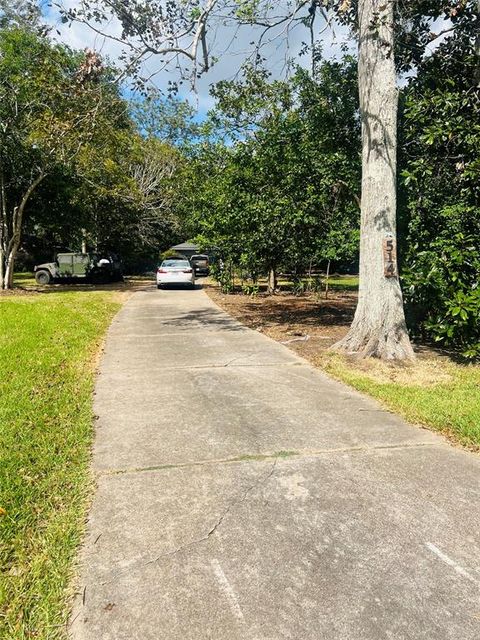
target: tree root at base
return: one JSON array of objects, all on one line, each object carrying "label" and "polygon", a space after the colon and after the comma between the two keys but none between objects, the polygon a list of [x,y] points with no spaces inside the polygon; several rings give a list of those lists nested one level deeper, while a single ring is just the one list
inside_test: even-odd
[{"label": "tree root at base", "polygon": [[332,346],[331,350],[361,359],[368,358],[376,358],[381,360],[394,361],[411,361],[415,360],[415,355],[406,331],[398,331],[387,333],[381,329],[367,331],[367,330],[352,326],[347,336]]}]

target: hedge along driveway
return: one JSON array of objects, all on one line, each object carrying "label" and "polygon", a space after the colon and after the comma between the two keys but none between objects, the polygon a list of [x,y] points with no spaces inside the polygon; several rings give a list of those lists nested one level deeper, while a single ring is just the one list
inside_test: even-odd
[{"label": "hedge along driveway", "polygon": [[89,462],[92,437],[92,392],[97,356],[107,327],[121,305],[116,292],[55,292],[42,294],[0,297],[0,564],[0,636],[13,639],[36,638],[47,640],[64,637],[67,614],[68,588],[75,552],[81,538],[90,487]]}]

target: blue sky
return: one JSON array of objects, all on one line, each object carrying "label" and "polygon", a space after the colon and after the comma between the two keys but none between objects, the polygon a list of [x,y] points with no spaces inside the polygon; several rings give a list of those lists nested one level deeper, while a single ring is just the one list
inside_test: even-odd
[{"label": "blue sky", "polygon": [[[258,38],[258,30],[252,27],[244,27],[238,33],[226,26],[216,29],[215,38],[215,49],[218,54],[219,62],[197,82],[196,91],[192,91],[187,84],[183,84],[180,90],[180,96],[189,101],[198,110],[198,118],[202,119],[206,113],[213,105],[213,100],[209,94],[209,85],[223,79],[232,79],[238,71],[242,63],[253,48],[250,43]],[[45,7],[44,16],[53,28],[52,35],[56,40],[63,42],[77,49],[92,48],[107,56],[114,61],[118,61],[122,48],[118,42],[98,35],[86,26],[78,23],[67,25],[62,23],[57,9]],[[309,40],[309,31],[301,24],[290,33],[289,38],[277,38],[263,50],[263,54],[268,60],[268,66],[273,78],[280,78],[285,74],[287,58],[291,58],[302,64],[309,64],[308,56],[298,57],[304,41]],[[324,56],[328,58],[341,56],[340,45],[348,40],[348,32],[340,27],[323,29],[325,25],[318,20],[318,31],[323,30],[322,37]],[[174,70],[160,72],[153,80],[154,84],[162,90],[166,89],[168,81],[179,79]],[[143,71],[149,75],[158,69],[160,62],[159,58],[152,57],[143,64]],[[112,20],[102,28],[112,36],[119,36],[121,31],[119,23]],[[62,5],[73,8],[79,4],[77,0],[63,0]],[[354,51],[354,44],[349,42]]]},{"label": "blue sky", "polygon": [[[209,93],[210,85],[220,80],[234,78],[242,64],[253,49],[251,42],[258,40],[259,30],[251,26],[242,28],[238,32],[231,27],[222,26],[214,30],[215,35],[212,43],[215,53],[219,58],[218,63],[197,82],[196,90],[192,91],[186,82],[181,86],[179,96],[187,100],[198,112],[197,118],[201,120],[214,103]],[[58,9],[50,6],[50,0],[42,0],[45,19],[52,27],[52,37],[76,49],[93,48],[118,63],[123,48],[119,42],[97,34],[87,26],[79,23],[68,25],[61,22]],[[267,65],[274,79],[285,75],[286,59],[292,59],[302,65],[309,65],[309,56],[299,57],[304,42],[309,40],[310,35],[306,26],[300,25],[291,31],[288,38],[276,36],[261,52],[268,60]],[[322,43],[324,57],[328,59],[342,56],[341,45],[347,44],[350,52],[355,52],[356,46],[349,36],[348,29],[337,26],[331,28],[319,17],[316,22],[317,34]],[[171,69],[160,72],[152,79],[153,84],[162,90],[166,89],[169,80],[178,80],[178,73]],[[154,74],[161,65],[161,58],[153,56],[144,62],[143,69],[145,75]],[[121,27],[116,19],[112,19],[102,27],[103,32],[115,37],[121,37]],[[78,7],[79,0],[61,0],[66,9]],[[440,21],[432,26],[432,30],[444,28],[446,23]],[[278,0],[278,8],[289,0]],[[400,85],[406,80],[400,78]],[[129,95],[128,86],[124,92]]]}]

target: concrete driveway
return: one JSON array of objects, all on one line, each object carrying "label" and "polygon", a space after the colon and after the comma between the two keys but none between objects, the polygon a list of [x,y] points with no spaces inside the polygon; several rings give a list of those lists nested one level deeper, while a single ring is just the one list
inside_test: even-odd
[{"label": "concrete driveway", "polygon": [[203,291],[157,290],[153,288],[134,294],[111,326],[96,390],[97,433],[93,463],[99,484],[90,517],[71,629],[74,640],[404,640],[478,640],[480,636],[480,457],[449,446],[441,437],[406,423],[345,386],[331,380],[284,347],[234,321],[211,302]]}]

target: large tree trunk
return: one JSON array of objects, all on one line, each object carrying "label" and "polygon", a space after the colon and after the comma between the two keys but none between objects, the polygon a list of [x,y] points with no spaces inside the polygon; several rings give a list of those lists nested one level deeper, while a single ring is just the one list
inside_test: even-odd
[{"label": "large tree trunk", "polygon": [[329,289],[329,282],[330,272],[331,260],[328,260],[327,267],[325,283],[325,297],[326,301],[328,299]]},{"label": "large tree trunk", "polygon": [[4,287],[4,275],[5,257],[4,253],[5,253],[1,245],[0,246],[0,289],[1,291]]},{"label": "large tree trunk", "polygon": [[5,271],[3,281],[3,289],[11,289],[13,286],[13,280],[15,261],[19,246],[20,248],[24,210],[30,197],[35,190],[45,177],[45,173],[40,173],[32,182],[26,191],[19,205],[14,210],[12,222],[12,235],[10,239],[6,250]]},{"label": "large tree trunk", "polygon": [[362,186],[361,209],[360,273],[359,299],[354,319],[347,336],[333,347],[338,350],[363,357],[369,356],[392,360],[412,359],[414,355],[407,332],[404,314],[402,294],[397,273],[396,250],[396,175],[398,90],[397,92],[393,48],[393,0],[359,0],[359,52],[358,75],[362,129]]},{"label": "large tree trunk", "polygon": [[[13,229],[12,236],[9,241],[5,253],[5,269],[3,281],[3,289],[9,289],[13,288],[13,280],[15,260],[18,249],[20,245],[21,237],[21,226],[17,224],[19,213],[19,208],[21,207],[15,207],[13,215]],[[20,214],[23,218],[23,209]]]}]

